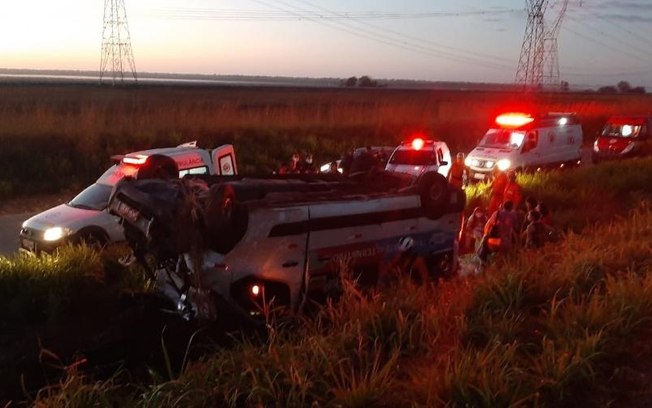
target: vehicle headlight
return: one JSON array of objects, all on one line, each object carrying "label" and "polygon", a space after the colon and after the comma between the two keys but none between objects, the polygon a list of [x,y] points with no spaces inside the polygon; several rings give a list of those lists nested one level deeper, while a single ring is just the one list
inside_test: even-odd
[{"label": "vehicle headlight", "polygon": [[320,168],[320,172],[325,173],[330,171],[330,163],[329,163],[322,165]]},{"label": "vehicle headlight", "polygon": [[469,157],[467,156],[465,159],[465,165],[468,167],[473,165],[474,160],[473,160]]},{"label": "vehicle headlight", "polygon": [[488,168],[492,168],[494,165],[494,161],[488,160],[485,163],[485,167]]},{"label": "vehicle headlight", "polygon": [[59,227],[52,227],[47,229],[46,229],[44,233],[43,238],[45,241],[56,241],[60,239],[69,234],[69,230],[65,228]]},{"label": "vehicle headlight", "polygon": [[497,161],[497,166],[500,171],[504,171],[510,168],[511,166],[511,161],[508,159],[502,159]]}]

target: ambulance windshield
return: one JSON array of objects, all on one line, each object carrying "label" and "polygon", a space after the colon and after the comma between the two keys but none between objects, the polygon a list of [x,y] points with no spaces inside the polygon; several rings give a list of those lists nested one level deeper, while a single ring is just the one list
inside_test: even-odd
[{"label": "ambulance windshield", "polygon": [[507,149],[519,149],[523,144],[525,137],[525,132],[506,129],[490,129],[481,140],[479,144],[480,147],[485,147]]}]

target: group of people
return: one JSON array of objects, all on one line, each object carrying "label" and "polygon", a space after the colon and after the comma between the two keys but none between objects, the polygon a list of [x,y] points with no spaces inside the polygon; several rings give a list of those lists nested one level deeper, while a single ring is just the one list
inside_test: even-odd
[{"label": "group of people", "polygon": [[546,205],[530,196],[524,200],[524,207],[521,207],[522,199],[522,191],[516,180],[516,174],[512,172],[506,174],[502,172],[496,172],[491,187],[491,194],[487,213],[480,207],[476,207],[466,222],[463,231],[462,248],[464,252],[475,252],[482,262],[486,262],[492,253],[509,252],[514,246],[519,244],[528,249],[534,249],[542,247],[548,238],[554,231],[550,213]]},{"label": "group of people", "polygon": [[301,157],[298,153],[294,153],[291,157],[289,162],[282,164],[278,169],[276,173],[281,175],[290,174],[314,174],[318,172],[318,170],[313,163],[313,157],[311,153],[307,153],[303,159]]}]

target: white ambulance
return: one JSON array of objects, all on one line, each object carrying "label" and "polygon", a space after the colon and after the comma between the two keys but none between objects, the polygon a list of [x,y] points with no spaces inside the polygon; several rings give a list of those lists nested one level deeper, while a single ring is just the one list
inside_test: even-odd
[{"label": "white ambulance", "polygon": [[99,177],[96,182],[85,189],[70,201],[35,215],[23,222],[20,234],[20,250],[32,252],[51,251],[67,243],[85,242],[90,245],[99,247],[111,242],[124,241],[124,233],[118,217],[108,213],[107,208],[109,198],[114,185],[125,176],[135,176],[140,172],[153,169],[161,156],[173,159],[179,171],[179,177],[189,174],[206,174],[229,175],[237,174],[237,169],[233,145],[223,145],[213,149],[198,148],[194,141],[174,147],[150,149],[112,157],[117,162]]},{"label": "white ambulance", "polygon": [[523,113],[506,113],[498,116],[495,121],[496,126],[488,130],[477,146],[466,157],[465,164],[469,170],[471,180],[481,181],[488,179],[494,169],[502,171],[535,171],[547,168],[570,166],[579,164],[581,157],[581,147],[583,140],[582,128],[576,115],[571,113],[549,113],[537,116]]},{"label": "white ambulance", "polygon": [[[451,276],[457,265],[458,236],[465,204],[465,193],[450,186],[444,177],[434,172],[423,174],[420,178],[385,172],[372,172],[366,175],[347,177],[323,175],[288,177],[272,177],[265,179],[241,178],[237,180],[208,182],[203,190],[198,188],[203,180],[124,180],[117,185],[109,204],[110,212],[122,216],[127,237],[137,259],[144,260],[151,254],[162,267],[155,271],[157,289],[184,318],[222,319],[234,315],[255,321],[262,318],[267,302],[297,311],[306,299],[322,299],[337,290],[342,265],[347,264],[360,282],[372,285],[378,278],[379,265],[398,250],[400,238],[411,237],[435,276]],[[183,194],[190,191],[194,197],[186,199]],[[200,214],[198,220],[188,214]],[[201,267],[192,267],[198,262],[204,263]]]}]

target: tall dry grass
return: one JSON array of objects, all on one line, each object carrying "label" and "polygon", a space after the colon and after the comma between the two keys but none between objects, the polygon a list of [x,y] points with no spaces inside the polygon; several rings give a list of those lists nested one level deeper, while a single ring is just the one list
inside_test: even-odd
[{"label": "tall dry grass", "polygon": [[422,130],[447,142],[453,151],[468,151],[487,128],[496,113],[507,110],[554,111],[573,111],[580,115],[585,125],[585,133],[589,140],[610,114],[648,112],[652,107],[652,99],[646,95],[556,94],[520,94],[504,92],[403,90],[383,89],[318,89],[312,88],[148,86],[121,89],[86,85],[2,85],[0,93],[0,197],[41,190],[55,190],[73,184],[80,187],[92,181],[108,166],[110,155],[146,148],[173,145],[196,139],[204,146],[211,147],[223,143],[235,143],[242,171],[248,172],[270,172],[295,151],[312,151],[318,164],[336,159],[348,148],[370,144],[395,144],[415,130]]}]

